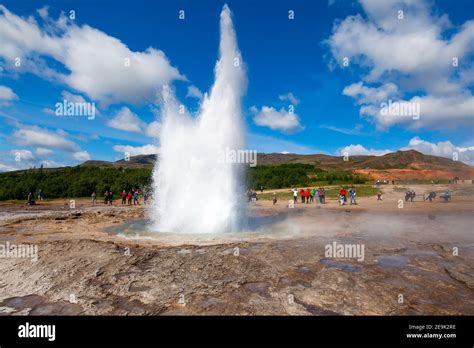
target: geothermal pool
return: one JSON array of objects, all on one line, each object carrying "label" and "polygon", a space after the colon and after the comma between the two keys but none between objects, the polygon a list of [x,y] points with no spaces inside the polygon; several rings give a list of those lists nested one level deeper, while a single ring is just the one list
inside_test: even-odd
[{"label": "geothermal pool", "polygon": [[[107,233],[128,239],[148,239],[172,245],[185,244],[214,244],[241,241],[290,239],[303,238],[316,238],[322,241],[333,238],[364,242],[388,244],[394,246],[400,245],[406,242],[443,242],[453,245],[460,240],[472,240],[470,215],[446,212],[434,214],[420,213],[403,214],[359,211],[355,210],[340,210],[328,208],[319,209],[305,208],[287,209],[281,208],[276,211],[267,210],[259,211],[250,211],[248,216],[240,222],[242,227],[239,231],[231,230],[216,232],[202,231],[196,232],[183,230],[179,232],[156,230],[148,219],[136,219],[121,225],[107,228]],[[391,260],[383,260],[384,264]]]},{"label": "geothermal pool", "polygon": [[116,235],[128,239],[146,239],[164,242],[168,244],[193,243],[213,243],[252,240],[264,238],[277,239],[293,238],[303,234],[304,230],[297,225],[297,219],[303,212],[299,210],[283,212],[270,215],[250,215],[242,218],[239,230],[227,230],[216,232],[201,231],[197,233],[192,231],[182,230],[178,232],[159,230],[155,229],[155,225],[148,219],[136,219],[119,226],[114,226],[106,229],[107,233]]}]

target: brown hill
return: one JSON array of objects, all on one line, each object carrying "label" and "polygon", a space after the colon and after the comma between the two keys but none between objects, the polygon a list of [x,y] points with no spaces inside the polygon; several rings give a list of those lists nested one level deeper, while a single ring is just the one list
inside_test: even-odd
[{"label": "brown hill", "polygon": [[471,167],[459,161],[454,161],[450,159],[436,156],[426,155],[414,150],[399,151],[379,156],[368,155],[366,156],[349,156],[345,162],[343,156],[332,156],[321,154],[300,155],[296,154],[280,154],[276,153],[268,154],[258,154],[258,165],[275,165],[289,163],[299,163],[312,164],[322,169],[382,169],[440,169],[451,168],[464,169]]},{"label": "brown hill", "polygon": [[[377,179],[425,179],[452,179],[456,177],[467,179],[474,179],[474,167],[470,166],[459,161],[454,161],[448,158],[426,155],[414,150],[391,152],[382,156],[367,155],[363,156],[351,156],[346,160],[341,156],[333,156],[322,154],[311,154],[307,155],[272,153],[268,154],[260,153],[257,157],[257,165],[261,166],[297,163],[310,164],[324,170],[350,170]],[[85,166],[119,166],[127,168],[152,167],[156,160],[156,155],[140,155],[130,157],[129,161],[121,160],[115,162],[99,161],[87,161],[81,165]]]},{"label": "brown hill", "polygon": [[391,152],[382,156],[355,156],[349,157],[345,162],[344,157],[330,156],[321,154],[309,155],[287,154],[258,154],[258,165],[275,165],[287,163],[298,163],[311,164],[324,170],[349,170],[375,180],[404,180],[423,179],[427,180],[446,179],[453,179],[457,177],[463,179],[474,179],[474,167],[470,166],[459,161],[454,161],[448,158],[426,155],[414,150]]},{"label": "brown hill", "polygon": [[153,166],[156,160],[156,155],[150,154],[152,155],[143,155],[131,156],[128,161],[124,159],[114,162],[102,161],[90,160],[85,162],[80,165],[82,166],[100,166],[98,167],[107,166],[112,166],[128,168],[149,167]]}]

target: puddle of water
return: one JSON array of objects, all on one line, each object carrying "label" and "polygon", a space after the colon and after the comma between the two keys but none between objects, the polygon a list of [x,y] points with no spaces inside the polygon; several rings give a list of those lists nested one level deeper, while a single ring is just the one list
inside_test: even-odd
[{"label": "puddle of water", "polygon": [[416,256],[414,257],[427,256],[437,258],[439,258],[439,256],[437,252],[433,250],[412,249],[411,249],[409,249],[405,251],[405,254],[409,256]]},{"label": "puddle of water", "polygon": [[409,260],[408,257],[404,256],[379,256],[377,259],[378,263],[381,267],[388,268],[400,268],[404,267],[408,264]]},{"label": "puddle of water", "polygon": [[326,259],[321,259],[320,262],[326,266],[331,268],[335,268],[343,271],[353,273],[362,271],[362,267],[353,265],[339,261]]},{"label": "puddle of water", "polygon": [[305,274],[306,275],[314,275],[314,272],[309,268],[305,266],[299,266],[297,269],[298,272],[301,273]]},{"label": "puddle of water", "polygon": [[18,297],[14,297],[6,299],[2,302],[0,304],[2,306],[14,308],[19,310],[28,308],[32,308],[41,304],[45,304],[45,298],[41,296],[37,295],[26,295],[28,296]]},{"label": "puddle of water", "polygon": [[55,303],[49,303],[37,306],[30,311],[28,315],[71,315],[71,316],[80,314],[82,313],[82,309],[79,305],[65,302],[59,302]]},{"label": "puddle of water", "polygon": [[77,315],[83,313],[82,307],[76,304],[60,301],[62,302],[48,303],[47,300],[43,296],[35,295],[28,295],[21,297],[16,297],[5,299],[0,305],[1,306],[13,308],[16,310],[21,310],[25,309],[32,308],[28,315]]},{"label": "puddle of water", "polygon": [[140,240],[146,239],[180,244],[185,242],[189,243],[196,242],[210,242],[222,240],[240,240],[254,236],[259,232],[239,232],[233,233],[233,232],[217,234],[205,233],[182,233],[162,232],[154,231],[149,229],[149,221],[145,219],[138,219],[119,226],[113,226],[105,229],[106,232],[111,235],[116,235],[133,240]]},{"label": "puddle of water", "polygon": [[289,211],[270,215],[258,216],[246,216],[243,223],[240,231],[220,233],[187,233],[184,230],[182,233],[158,231],[151,229],[151,222],[147,219],[135,219],[119,226],[112,226],[105,229],[106,233],[113,235],[117,235],[131,240],[138,239],[146,239],[178,244],[183,243],[204,242],[208,242],[212,243],[222,241],[239,241],[258,238],[270,238],[287,237],[294,233],[295,228],[294,224],[288,224],[287,219],[291,217],[301,216],[302,212],[296,211]]}]

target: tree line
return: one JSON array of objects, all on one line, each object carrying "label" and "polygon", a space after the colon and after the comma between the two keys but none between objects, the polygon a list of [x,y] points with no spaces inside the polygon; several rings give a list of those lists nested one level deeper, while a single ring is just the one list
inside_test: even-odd
[{"label": "tree line", "polygon": [[[89,197],[94,191],[99,198],[106,190],[111,191],[117,194],[123,190],[139,189],[140,191],[149,190],[152,183],[152,167],[133,168],[94,166],[78,166],[53,169],[35,168],[12,172],[0,173],[0,200],[8,200],[13,199],[24,200],[30,191],[36,196],[40,189],[44,198],[60,198]],[[366,182],[363,178],[354,175],[348,171],[324,171],[310,164],[281,164],[252,167],[245,172],[245,178],[248,188],[258,190],[262,186],[266,189],[273,189],[311,186],[318,182],[324,184],[351,183],[356,184]]]},{"label": "tree line", "polygon": [[133,168],[111,167],[81,166],[69,167],[53,169],[35,168],[21,171],[9,172],[0,174],[0,200],[17,199],[25,199],[30,191],[36,195],[40,189],[44,198],[89,197],[94,191],[99,196],[107,190],[111,191],[117,194],[123,190],[138,189],[143,190],[151,185],[151,168]]}]

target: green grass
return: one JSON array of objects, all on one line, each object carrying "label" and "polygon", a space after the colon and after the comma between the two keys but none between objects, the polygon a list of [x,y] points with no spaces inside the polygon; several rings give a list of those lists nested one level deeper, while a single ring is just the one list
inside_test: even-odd
[{"label": "green grass", "polygon": [[1,204],[8,205],[22,205],[26,203],[26,200],[21,200],[11,199],[13,200],[9,200],[1,201]]}]

